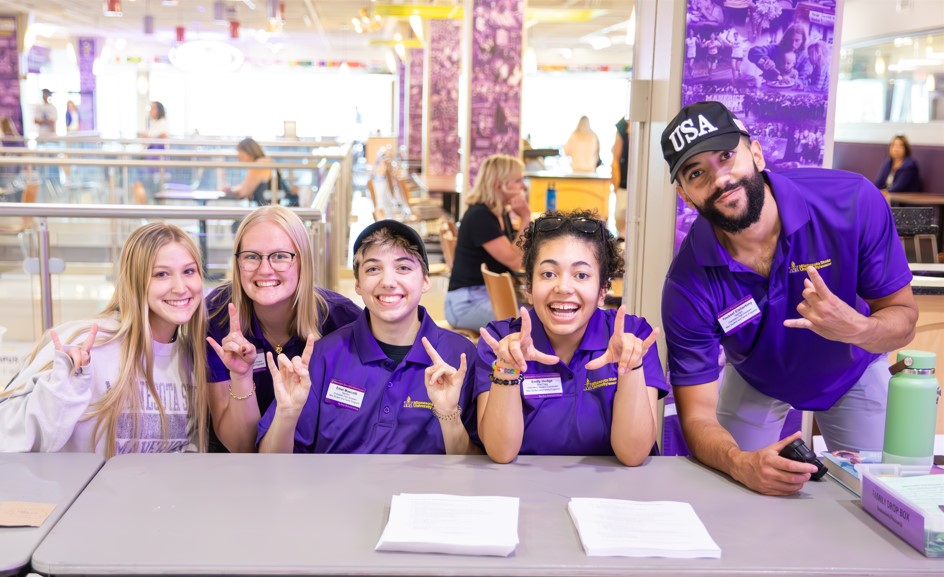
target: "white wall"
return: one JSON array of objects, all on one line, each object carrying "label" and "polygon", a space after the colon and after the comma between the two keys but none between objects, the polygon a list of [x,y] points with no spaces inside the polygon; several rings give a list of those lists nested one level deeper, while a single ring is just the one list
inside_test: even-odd
[{"label": "white wall", "polygon": [[[844,6],[842,28],[842,44],[848,44],[872,38],[892,36],[902,33],[912,33],[917,31],[944,28],[944,0],[844,0]],[[903,6],[901,10],[896,10],[899,5]]]}]

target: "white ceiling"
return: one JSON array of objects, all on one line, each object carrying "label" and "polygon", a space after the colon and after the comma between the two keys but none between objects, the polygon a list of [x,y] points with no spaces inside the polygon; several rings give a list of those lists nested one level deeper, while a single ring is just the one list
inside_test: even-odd
[{"label": "white ceiling", "polygon": [[[230,41],[228,23],[214,21],[214,0],[180,0],[177,6],[163,6],[160,0],[122,0],[122,17],[106,17],[103,13],[103,0],[0,0],[0,13],[28,13],[38,32],[37,43],[55,46],[78,36],[97,36],[112,40],[123,39],[133,49],[137,46],[172,46],[175,40],[174,27],[182,24],[186,29],[187,39],[210,38]],[[260,49],[259,43],[271,48],[278,44],[288,54],[303,54],[310,59],[351,58],[382,61],[389,46],[377,45],[379,41],[392,41],[398,32],[404,39],[413,35],[405,19],[385,18],[378,30],[365,34],[355,33],[351,21],[362,8],[370,11],[380,4],[452,6],[464,4],[461,0],[381,0],[376,3],[369,0],[284,0],[284,28],[261,42],[256,37],[256,31],[267,29],[266,0],[225,0],[225,5],[235,7],[241,26],[240,40],[231,41],[249,53]],[[583,63],[628,66],[632,61],[632,50],[626,43],[626,31],[634,0],[527,0],[527,7],[540,10],[541,14],[527,27],[527,44],[534,48],[541,64]],[[554,15],[546,9],[569,11],[592,10],[592,18],[582,22],[550,22]],[[156,31],[154,36],[143,35],[143,17],[148,12],[155,17]],[[588,40],[598,36],[610,37],[612,47],[594,50]]]}]

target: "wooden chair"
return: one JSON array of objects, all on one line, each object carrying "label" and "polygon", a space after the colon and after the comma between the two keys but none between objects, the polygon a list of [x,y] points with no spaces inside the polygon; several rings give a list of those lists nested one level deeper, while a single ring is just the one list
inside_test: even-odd
[{"label": "wooden chair", "polygon": [[510,273],[506,272],[500,274],[490,271],[483,262],[481,269],[485,283],[493,308],[496,319],[501,319],[514,318],[518,316],[518,308],[514,281]]},{"label": "wooden chair", "polygon": [[[32,227],[34,220],[30,217],[12,217],[0,219],[0,232],[18,234]],[[22,194],[21,203],[35,203],[37,199],[40,187],[40,182],[30,182],[25,185]]]},{"label": "wooden chair", "polygon": [[375,221],[383,220],[385,218],[385,214],[382,201],[377,192],[373,180],[368,180],[367,185],[370,194],[374,209],[372,214]]},{"label": "wooden chair", "polygon": [[457,241],[457,237],[453,232],[448,221],[444,219],[440,229],[440,242],[446,267],[450,272],[453,266]]}]

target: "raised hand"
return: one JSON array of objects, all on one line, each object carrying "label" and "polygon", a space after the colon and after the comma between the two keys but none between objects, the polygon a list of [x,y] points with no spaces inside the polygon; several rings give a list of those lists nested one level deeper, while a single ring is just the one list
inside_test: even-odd
[{"label": "raised hand", "polygon": [[842,342],[853,342],[859,332],[862,322],[866,318],[834,294],[830,290],[816,268],[811,266],[807,268],[808,278],[804,280],[803,301],[798,304],[797,310],[803,318],[784,320],[784,326],[790,328],[799,328],[808,329],[827,339]]},{"label": "raised hand", "polygon": [[458,407],[461,389],[467,371],[466,356],[463,352],[460,356],[460,363],[457,369],[446,363],[432,346],[426,337],[422,337],[422,343],[433,363],[425,372],[424,376],[426,389],[434,408],[441,414],[450,414]]},{"label": "raised hand", "polygon": [[307,339],[305,348],[301,357],[296,356],[290,360],[285,354],[279,354],[277,365],[270,351],[266,353],[267,365],[272,377],[274,392],[277,403],[277,409],[281,411],[300,412],[308,398],[311,385],[308,368],[312,353],[315,340],[313,335],[309,334]]},{"label": "raised hand", "polygon": [[597,369],[611,363],[618,363],[618,374],[623,375],[640,365],[644,356],[658,337],[660,332],[658,328],[654,328],[652,333],[643,341],[631,333],[625,333],[625,306],[620,306],[617,312],[614,329],[608,344],[607,350],[603,354],[587,363],[585,367],[589,370]]},{"label": "raised hand", "polygon": [[801,437],[802,433],[798,432],[769,446],[755,451],[742,453],[737,461],[732,474],[737,480],[752,489],[762,494],[784,496],[793,494],[802,489],[803,485],[817,469],[813,464],[794,461],[780,456],[779,452],[791,442]]},{"label": "raised hand", "polygon": [[74,367],[71,375],[76,375],[82,367],[87,366],[91,360],[90,351],[94,344],[98,329],[98,325],[93,323],[89,330],[89,334],[85,341],[82,345],[65,348],[62,344],[55,330],[50,329],[50,337],[56,351],[62,352],[69,356]]},{"label": "raised hand", "polygon": [[500,342],[488,333],[484,327],[480,329],[481,338],[491,347],[501,365],[508,367],[516,367],[524,373],[527,369],[527,361],[534,361],[548,365],[553,365],[559,362],[559,357],[544,353],[535,348],[531,336],[531,320],[526,308],[520,307],[521,328],[520,332],[507,335]]},{"label": "raised hand", "polygon": [[531,210],[529,205],[527,193],[524,191],[514,196],[509,200],[509,205],[512,211],[521,218],[530,220]]},{"label": "raised hand", "polygon": [[245,337],[241,330],[239,318],[234,303],[229,303],[228,308],[230,333],[219,344],[213,337],[207,337],[207,341],[215,351],[228,370],[238,375],[245,375],[251,371],[256,357],[256,348]]}]

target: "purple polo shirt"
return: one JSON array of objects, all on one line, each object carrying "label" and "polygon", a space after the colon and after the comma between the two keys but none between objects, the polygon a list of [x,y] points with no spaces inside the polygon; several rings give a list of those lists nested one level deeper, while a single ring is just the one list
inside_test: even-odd
[{"label": "purple polo shirt", "polygon": [[[613,363],[589,372],[584,365],[606,352],[615,323],[616,309],[597,309],[590,319],[585,333],[569,364],[546,365],[529,360],[525,377],[543,374],[555,374],[561,377],[562,396],[532,399],[522,393],[524,420],[523,440],[519,455],[614,455],[610,439],[614,396],[617,389],[618,367]],[[496,356],[483,338],[479,340],[476,363],[475,397],[492,389],[489,377]],[[666,395],[668,390],[655,344],[643,357],[643,369],[647,386],[658,389],[660,398]],[[531,308],[532,338],[536,349],[549,354],[555,354],[536,312]],[[486,328],[498,340],[521,329],[520,318],[490,322]],[[626,315],[624,330],[644,340],[653,330],[644,318]]]},{"label": "purple polo shirt", "polygon": [[[361,309],[348,298],[329,290],[319,288],[315,289],[324,299],[328,307],[327,314],[320,322],[320,329],[323,337],[359,318],[362,313]],[[209,315],[208,332],[219,344],[229,332],[229,316],[226,308],[231,299],[231,285],[224,285],[212,291],[206,299]],[[253,378],[256,387],[255,396],[260,409],[260,413],[264,413],[274,399],[274,394],[271,376],[267,368],[261,368],[254,371]],[[211,383],[230,380],[229,372],[213,348],[207,345],[208,381]],[[251,313],[252,324],[249,331],[244,330],[245,337],[259,351],[275,353],[273,346],[265,339],[254,313]],[[283,351],[289,358],[302,355],[307,339],[293,336],[283,347]]]},{"label": "purple polo shirt", "polygon": [[[719,345],[723,345],[727,360],[749,384],[761,392],[803,410],[827,410],[862,376],[867,366],[880,356],[851,345],[826,339],[809,330],[784,328],[783,320],[801,318],[795,307],[803,300],[805,265],[814,265],[832,292],[865,316],[871,313],[865,300],[885,297],[907,286],[912,279],[887,201],[867,179],[849,172],[820,169],[798,169],[777,173],[764,171],[778,207],[782,228],[768,279],[732,259],[719,242],[709,222],[699,216],[669,269],[663,292],[662,316],[667,338],[671,384],[680,386],[708,383],[718,379]],[[717,319],[737,303],[752,297],[761,313],[726,334]]]},{"label": "purple polo shirt", "polygon": [[[308,400],[302,410],[295,432],[295,453],[445,454],[440,424],[431,411],[432,406],[424,382],[425,369],[433,364],[420,339],[425,336],[443,359],[458,368],[461,352],[466,354],[468,370],[460,395],[461,419],[475,441],[476,413],[472,391],[474,376],[475,348],[467,338],[438,327],[421,305],[418,309],[421,327],[412,347],[398,366],[385,355],[370,330],[369,311],[365,310],[355,322],[316,342],[309,369],[312,384]],[[347,407],[332,402],[328,394],[331,383],[364,391],[360,408]],[[273,402],[258,424],[258,444],[271,425],[277,404]]]}]

